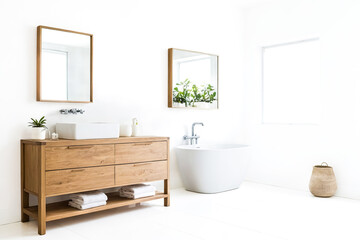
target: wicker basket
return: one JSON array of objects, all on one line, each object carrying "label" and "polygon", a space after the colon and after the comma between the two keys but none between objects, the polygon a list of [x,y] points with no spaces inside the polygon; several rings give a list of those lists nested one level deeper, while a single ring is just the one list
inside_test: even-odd
[{"label": "wicker basket", "polygon": [[313,167],[312,175],[310,181],[309,187],[310,191],[314,196],[319,197],[330,197],[334,195],[336,193],[337,187],[335,175],[332,167],[328,166],[329,165],[325,162],[324,161],[321,165],[317,165]]}]

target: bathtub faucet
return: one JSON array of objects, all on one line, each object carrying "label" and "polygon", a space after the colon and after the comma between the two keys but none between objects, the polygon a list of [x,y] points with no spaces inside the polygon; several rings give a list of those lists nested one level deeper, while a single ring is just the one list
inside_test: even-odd
[{"label": "bathtub faucet", "polygon": [[204,126],[205,125],[201,122],[196,122],[192,124],[192,135],[190,136],[185,135],[183,138],[185,140],[191,139],[190,140],[190,144],[192,145],[194,144],[194,140],[195,140],[195,144],[197,144],[198,140],[199,137],[200,139],[200,136],[196,135],[194,131],[195,126],[198,125]]}]

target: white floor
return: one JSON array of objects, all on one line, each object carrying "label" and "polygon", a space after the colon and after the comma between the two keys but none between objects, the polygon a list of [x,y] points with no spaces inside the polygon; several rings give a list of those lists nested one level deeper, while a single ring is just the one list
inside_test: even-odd
[{"label": "white floor", "polygon": [[0,226],[0,239],[45,239],[49,240],[58,239],[75,239],[79,240],[88,239],[143,239],[170,240],[179,239],[183,240],[202,239],[236,239],[251,240],[255,239],[264,240],[287,239],[296,240],[329,239],[343,240],[360,239],[360,201],[334,197],[325,199],[312,197],[308,192],[296,191],[258,184],[245,182],[239,189],[218,194],[197,194],[180,189],[172,190],[171,207],[162,207],[163,201],[153,201],[129,208],[128,207],[66,219],[48,223],[46,236],[37,236],[37,224],[33,221],[26,223],[16,223]]}]

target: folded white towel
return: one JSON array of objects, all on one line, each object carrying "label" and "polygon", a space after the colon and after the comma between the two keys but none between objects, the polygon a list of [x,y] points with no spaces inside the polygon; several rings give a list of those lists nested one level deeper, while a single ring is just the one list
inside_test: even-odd
[{"label": "folded white towel", "polygon": [[69,201],[68,205],[70,206],[78,209],[81,210],[87,209],[100,206],[106,205],[106,201],[99,202],[95,202],[86,204],[78,204],[72,201]]},{"label": "folded white towel", "polygon": [[151,192],[155,192],[156,190],[156,188],[154,186],[145,184],[133,184],[135,185],[130,185],[122,187],[121,186],[120,192],[127,192],[135,194],[135,195],[138,194]]},{"label": "folded white towel", "polygon": [[[84,202],[78,199],[71,199],[72,202],[79,205],[87,205],[85,204],[99,203],[97,202],[86,203],[82,203]],[[100,201],[98,202],[103,202],[104,201]]]},{"label": "folded white towel", "polygon": [[76,203],[79,204],[87,204],[99,202],[106,202],[108,198],[106,194],[100,191],[91,191],[89,192],[80,193],[72,194],[70,195],[70,199]]},{"label": "folded white towel", "polygon": [[123,197],[132,199],[136,199],[146,197],[153,196],[155,195],[155,191],[148,192],[135,194],[133,193],[125,192],[121,192],[120,190],[120,197]]}]

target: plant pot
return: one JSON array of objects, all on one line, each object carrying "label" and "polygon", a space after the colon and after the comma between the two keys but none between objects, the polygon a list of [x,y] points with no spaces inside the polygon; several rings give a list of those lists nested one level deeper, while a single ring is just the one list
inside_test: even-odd
[{"label": "plant pot", "polygon": [[42,140],[46,138],[46,129],[41,127],[33,127],[31,130],[31,138],[34,139],[38,139]]},{"label": "plant pot", "polygon": [[328,164],[324,162],[320,165],[317,165],[313,167],[312,175],[310,181],[309,187],[310,191],[314,196],[319,197],[329,197],[333,196],[336,192],[337,188],[337,185],[335,175],[332,167],[328,166]]},{"label": "plant pot", "polygon": [[217,101],[214,101],[210,104],[210,108],[214,109],[218,108]]},{"label": "plant pot", "polygon": [[181,108],[179,107],[185,107],[185,103],[173,102],[173,107]]},{"label": "plant pot", "polygon": [[207,102],[198,102],[195,104],[197,108],[208,109],[211,107],[211,104]]}]

